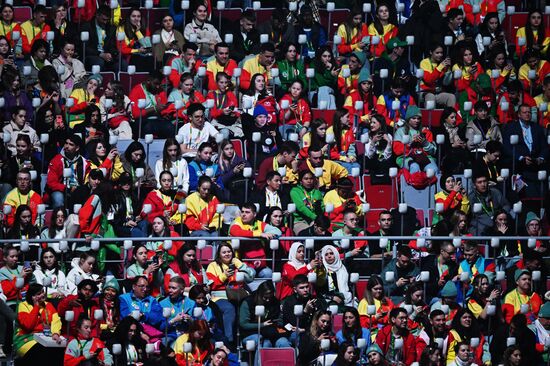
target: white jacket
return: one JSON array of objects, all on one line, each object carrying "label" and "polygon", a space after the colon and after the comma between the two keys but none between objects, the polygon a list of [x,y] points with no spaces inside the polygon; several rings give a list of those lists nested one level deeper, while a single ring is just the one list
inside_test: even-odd
[{"label": "white jacket", "polygon": [[[77,287],[81,280],[90,279],[96,281],[99,279],[99,275],[91,273],[87,273],[82,270],[79,265],[79,258],[73,258],[71,264],[72,268],[70,272],[67,274],[66,279],[65,291],[66,295],[77,295]],[[101,290],[101,284],[98,283],[99,290]]]}]

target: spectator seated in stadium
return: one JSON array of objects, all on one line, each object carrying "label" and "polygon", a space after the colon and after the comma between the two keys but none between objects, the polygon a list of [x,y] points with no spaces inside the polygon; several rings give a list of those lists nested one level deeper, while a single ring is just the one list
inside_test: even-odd
[{"label": "spectator seated in stadium", "polygon": [[70,294],[59,302],[58,309],[59,314],[70,333],[68,334],[63,333],[67,337],[77,337],[79,330],[78,322],[66,322],[64,319],[67,311],[73,311],[76,319],[83,317],[93,316],[91,320],[92,326],[90,330],[92,337],[99,337],[99,325],[98,321],[94,316],[94,311],[100,308],[97,299],[93,297],[98,291],[98,287],[95,281],[91,279],[85,279],[77,284],[77,294]]},{"label": "spectator seated in stadium", "polygon": [[185,26],[184,33],[185,40],[196,43],[198,47],[198,55],[201,59],[205,59],[213,55],[215,44],[221,42],[221,39],[217,29],[213,25],[208,23],[208,19],[207,7],[203,4],[198,3],[193,10],[193,19]]},{"label": "spectator seated in stadium", "polygon": [[89,360],[96,360],[107,366],[113,365],[113,360],[108,348],[106,348],[104,343],[98,338],[93,336],[92,333],[93,328],[91,319],[84,317],[79,317],[76,323],[78,334],[67,345],[64,357],[64,364],[73,366],[85,364]]}]

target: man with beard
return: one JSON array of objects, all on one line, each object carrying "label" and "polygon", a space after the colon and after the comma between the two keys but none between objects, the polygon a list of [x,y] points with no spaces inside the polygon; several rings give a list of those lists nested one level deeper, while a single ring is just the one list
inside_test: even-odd
[{"label": "man with beard", "polygon": [[426,294],[427,298],[432,298],[436,296],[443,287],[447,281],[453,281],[457,275],[456,250],[450,241],[446,241],[441,244],[440,248],[439,255],[430,255],[426,258],[422,259],[422,263],[421,270],[430,272],[430,279],[426,287]]},{"label": "man with beard", "polygon": [[[387,359],[395,362],[399,365],[410,365],[417,359],[416,352],[416,342],[413,336],[409,331],[407,327],[408,316],[407,311],[403,308],[395,308],[391,310],[389,317],[391,323],[380,329],[376,337],[376,343],[381,349]],[[395,344],[395,339],[401,339],[403,343],[400,350],[396,349]]]},{"label": "man with beard", "polygon": [[[381,275],[384,283],[384,287],[388,292],[389,295],[394,303],[400,303],[408,288],[413,282],[420,272],[418,266],[411,260],[412,254],[410,247],[402,245],[398,247],[396,258],[391,260],[384,268]],[[388,271],[389,272],[393,272],[395,281],[386,281]]]},{"label": "man with beard", "polygon": [[538,318],[532,325],[537,338],[536,351],[543,354],[543,359],[545,364],[547,363],[550,356],[550,352],[545,348],[545,344],[547,344],[550,337],[550,302],[546,302],[540,309],[538,314]]},{"label": "man with beard", "polygon": [[[94,316],[94,311],[100,309],[99,303],[93,297],[98,290],[97,284],[92,279],[84,279],[77,286],[78,291],[76,295],[69,295],[60,302],[58,306],[58,313],[64,323],[63,329],[66,329],[65,314],[68,311],[74,311],[74,318],[77,319],[82,316],[87,317],[92,320],[91,337],[99,337],[98,330],[98,322]],[[69,322],[69,334],[65,336],[76,337],[78,334],[77,322]]]},{"label": "man with beard", "polygon": [[468,198],[470,202],[470,206],[473,207],[476,203],[480,203],[482,207],[481,211],[473,213],[470,223],[470,231],[476,233],[481,233],[492,226],[493,226],[493,222],[492,218],[495,212],[499,210],[503,210],[509,213],[511,208],[509,203],[500,191],[489,186],[487,171],[476,172],[476,173],[473,179],[474,183],[474,187],[472,191],[468,193]]},{"label": "man with beard", "polygon": [[327,191],[331,189],[334,184],[338,179],[345,178],[348,176],[347,170],[339,164],[331,160],[324,159],[321,146],[315,145],[311,145],[308,150],[308,159],[303,161],[299,167],[298,171],[305,170],[310,170],[314,175],[316,172],[316,168],[322,168],[322,175],[318,178],[319,184],[318,189],[322,191]]},{"label": "man with beard", "polygon": [[538,294],[533,291],[531,284],[532,277],[530,271],[526,269],[517,269],[515,272],[514,277],[516,284],[516,288],[506,294],[502,310],[505,321],[509,324],[514,316],[520,312],[525,314],[528,324],[533,323],[536,319],[539,311],[542,304],[542,300]]},{"label": "man with beard", "polygon": [[[50,194],[51,200],[52,208],[62,207],[65,203],[65,194],[70,197],[79,186],[84,184],[85,178],[89,172],[90,164],[85,158],[80,155],[80,150],[83,142],[81,137],[77,135],[71,135],[66,138],[63,148],[60,153],[53,157],[49,164],[47,176],[46,191]],[[63,173],[66,168],[71,169],[72,175],[66,179]]]}]

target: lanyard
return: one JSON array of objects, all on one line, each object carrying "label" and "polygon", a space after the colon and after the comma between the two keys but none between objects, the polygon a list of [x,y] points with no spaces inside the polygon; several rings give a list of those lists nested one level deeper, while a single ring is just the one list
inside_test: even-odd
[{"label": "lanyard", "polygon": [[83,343],[85,344],[81,344],[80,340],[77,340],[78,345],[81,353],[90,341],[91,340],[87,340]]},{"label": "lanyard", "polygon": [[[6,32],[5,24],[7,24],[3,21],[0,21],[0,22],[2,26],[3,31],[3,35],[7,37],[8,33],[10,33],[12,32],[14,27],[10,24],[9,26],[8,24],[9,30],[10,31]],[[11,36],[10,37],[11,39]]]},{"label": "lanyard", "polygon": [[226,93],[218,93],[218,91],[215,92],[217,109],[221,109],[224,107],[226,99]]}]

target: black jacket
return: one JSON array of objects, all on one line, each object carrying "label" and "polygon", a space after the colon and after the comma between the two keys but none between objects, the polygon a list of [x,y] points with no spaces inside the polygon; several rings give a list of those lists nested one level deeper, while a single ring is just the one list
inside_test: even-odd
[{"label": "black jacket", "polygon": [[[430,274],[430,280],[426,288],[426,297],[429,298],[435,297],[444,286],[439,286],[438,282],[440,278],[437,261],[438,261],[438,256],[434,255],[430,255],[427,257],[422,259],[422,264],[421,271],[428,271]],[[444,276],[445,282],[449,281],[458,274],[458,266],[455,261],[450,261],[447,263],[448,269],[448,273]]]},{"label": "black jacket", "polygon": [[[81,31],[85,31],[89,32],[89,39],[86,43],[86,56],[99,56],[98,45],[99,44],[97,31],[96,30],[96,23],[94,18],[92,21],[82,24]],[[106,37],[104,42],[103,53],[111,53],[113,57],[118,57],[118,50],[116,46],[116,28],[109,24],[105,29]]]}]

